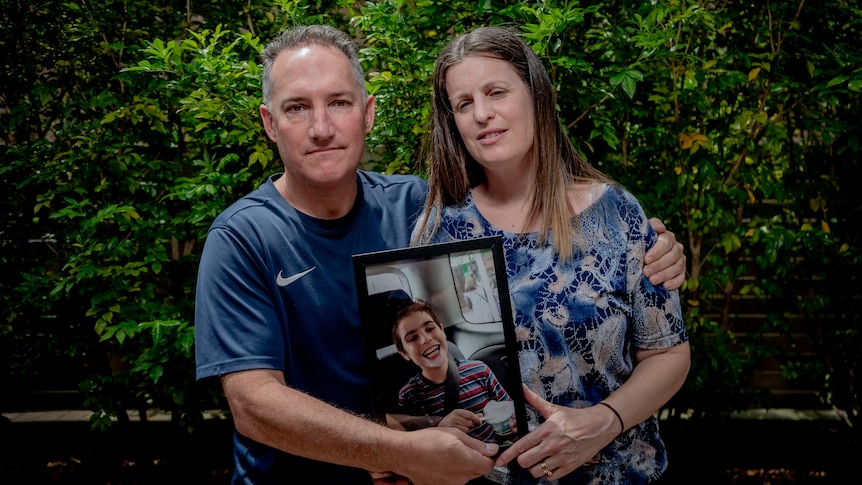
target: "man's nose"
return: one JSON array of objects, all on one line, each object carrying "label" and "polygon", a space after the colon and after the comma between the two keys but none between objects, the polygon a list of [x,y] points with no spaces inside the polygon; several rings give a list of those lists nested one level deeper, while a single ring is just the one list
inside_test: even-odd
[{"label": "man's nose", "polygon": [[311,123],[309,127],[309,133],[311,138],[316,139],[327,139],[332,137],[334,133],[334,129],[330,115],[326,109],[314,109],[312,112]]}]

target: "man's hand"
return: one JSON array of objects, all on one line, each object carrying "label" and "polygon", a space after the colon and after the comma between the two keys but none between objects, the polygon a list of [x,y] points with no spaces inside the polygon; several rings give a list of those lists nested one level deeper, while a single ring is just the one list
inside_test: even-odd
[{"label": "man's hand", "polygon": [[659,236],[657,242],[648,251],[645,256],[644,273],[654,285],[663,284],[666,289],[672,291],[681,287],[686,278],[686,258],[683,244],[677,241],[673,232],[669,231],[658,218],[650,218],[650,224]]},{"label": "man's hand", "polygon": [[397,469],[392,471],[372,471],[371,475],[376,484],[401,484],[412,483],[416,485],[453,484],[461,485],[472,479],[490,472],[493,467],[493,458],[499,450],[497,443],[487,443],[473,438],[454,428],[427,428],[410,432],[404,432],[404,445],[400,449]]}]

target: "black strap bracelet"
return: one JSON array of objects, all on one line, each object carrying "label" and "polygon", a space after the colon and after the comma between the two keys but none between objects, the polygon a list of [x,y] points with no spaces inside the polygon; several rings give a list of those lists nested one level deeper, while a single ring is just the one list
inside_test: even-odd
[{"label": "black strap bracelet", "polygon": [[625,426],[621,417],[617,410],[610,405],[605,402],[599,402],[598,404],[606,407],[612,411],[619,421],[621,428],[620,434],[621,432],[622,434],[625,430]]}]

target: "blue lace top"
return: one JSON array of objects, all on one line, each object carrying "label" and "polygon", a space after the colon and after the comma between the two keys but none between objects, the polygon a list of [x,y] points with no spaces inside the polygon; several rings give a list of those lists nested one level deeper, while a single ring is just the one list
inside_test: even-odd
[{"label": "blue lace top", "polygon": [[[644,255],[657,238],[637,200],[619,185],[607,185],[600,197],[573,221],[576,228],[572,261],[560,263],[549,240],[541,246],[537,244],[537,234],[519,234],[503,231],[491,225],[479,212],[470,192],[462,205],[443,208],[441,225],[429,242],[433,243],[496,235],[502,236],[519,349],[519,360],[523,382],[549,402],[578,409],[595,405],[621,386],[633,374],[633,350],[668,348],[687,341],[678,294],[651,284],[642,272]],[[627,430],[603,450],[601,464],[581,467],[557,483],[646,483],[658,478],[667,465],[665,448],[658,434],[658,420],[651,418]],[[529,410],[530,430],[539,424],[541,417]],[[523,483],[538,481],[526,474]],[[521,483],[515,475],[512,483]]]}]

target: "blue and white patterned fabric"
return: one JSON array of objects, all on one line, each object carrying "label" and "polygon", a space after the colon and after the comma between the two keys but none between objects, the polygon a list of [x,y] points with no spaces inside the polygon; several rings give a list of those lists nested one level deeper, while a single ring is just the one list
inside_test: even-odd
[{"label": "blue and white patterned fabric", "polygon": [[[537,234],[519,234],[503,231],[491,225],[479,212],[470,192],[462,205],[443,208],[441,224],[430,242],[435,243],[497,235],[502,236],[519,349],[519,360],[523,383],[553,404],[575,408],[594,406],[620,387],[633,374],[633,350],[669,348],[687,341],[678,293],[651,284],[642,272],[644,255],[658,238],[635,197],[620,186],[609,184],[596,201],[584,210],[573,223],[575,231],[573,257],[570,262],[560,263],[549,239],[544,245],[537,245]],[[647,483],[658,478],[667,466],[666,450],[659,436],[657,419],[650,418],[622,434],[602,451],[602,464],[583,467],[553,483],[604,484]],[[525,474],[513,473],[511,483],[548,483]],[[539,425],[541,417],[531,410],[528,417],[531,430]]]}]

